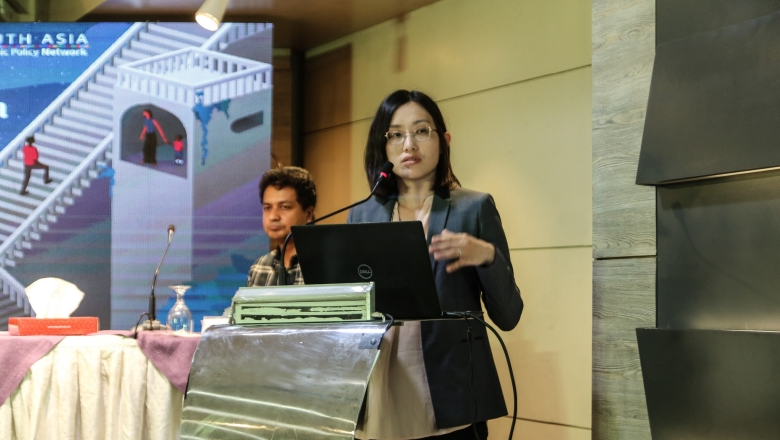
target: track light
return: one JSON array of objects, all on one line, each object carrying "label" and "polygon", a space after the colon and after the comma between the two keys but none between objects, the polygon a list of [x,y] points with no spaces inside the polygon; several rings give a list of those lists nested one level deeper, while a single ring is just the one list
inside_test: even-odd
[{"label": "track light", "polygon": [[206,0],[196,13],[195,16],[196,21],[204,28],[210,31],[216,31],[220,26],[226,10],[229,0]]}]

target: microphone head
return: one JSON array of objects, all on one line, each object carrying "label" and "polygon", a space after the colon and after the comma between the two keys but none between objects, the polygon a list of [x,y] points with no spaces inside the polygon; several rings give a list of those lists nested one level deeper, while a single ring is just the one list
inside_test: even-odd
[{"label": "microphone head", "polygon": [[380,177],[381,179],[385,179],[389,177],[389,173],[393,170],[394,165],[391,161],[386,161],[383,165],[380,170]]},{"label": "microphone head", "polygon": [[168,230],[168,234],[173,234],[175,231],[175,226],[172,224],[171,223],[168,227],[167,232]]}]

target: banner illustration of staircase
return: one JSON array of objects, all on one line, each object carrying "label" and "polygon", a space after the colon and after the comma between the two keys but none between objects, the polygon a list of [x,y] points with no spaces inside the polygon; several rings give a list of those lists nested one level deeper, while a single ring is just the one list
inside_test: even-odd
[{"label": "banner illustration of staircase", "polygon": [[[272,25],[256,24],[225,24],[208,39],[152,23],[135,23],[56,99],[6,146],[0,152],[0,326],[4,326],[8,317],[33,314],[23,287],[6,269],[15,267],[34,244],[67,210],[99,174],[101,167],[110,166],[112,158],[113,126],[112,100],[119,66],[183,49],[194,48],[217,51],[226,49],[233,43],[261,32]],[[28,187],[29,195],[19,195],[24,172],[21,150],[25,138],[34,135],[43,162],[50,166],[50,176],[55,182],[46,186],[34,177]]]}]

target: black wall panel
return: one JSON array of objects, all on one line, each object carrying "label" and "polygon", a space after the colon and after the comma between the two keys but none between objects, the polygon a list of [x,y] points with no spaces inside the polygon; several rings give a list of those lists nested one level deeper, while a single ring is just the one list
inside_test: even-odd
[{"label": "black wall panel", "polygon": [[[637,330],[643,377],[653,440],[780,439],[778,386],[780,382],[777,366],[780,361],[780,64],[780,0],[657,0],[657,48],[636,183],[656,185],[657,208],[657,328]],[[760,172],[736,175],[747,170]]]},{"label": "black wall panel", "polygon": [[780,10],[769,15],[669,42],[657,47],[637,176],[638,184],[657,184],[671,181],[780,166],[780,83],[777,79],[780,75]]},{"label": "black wall panel", "polygon": [[661,45],[668,42],[701,33],[712,31],[725,26],[729,26],[771,14],[780,9],[780,0],[656,0],[656,45]]},{"label": "black wall panel", "polygon": [[637,335],[653,440],[775,440],[780,438],[780,399],[777,392],[780,387],[780,377],[777,373],[777,367],[780,363],[780,333],[766,332],[637,329]]},{"label": "black wall panel", "polygon": [[780,330],[780,172],[767,172],[759,174],[659,187],[657,191],[657,243],[658,247],[657,282],[658,328],[699,329],[745,329]]}]

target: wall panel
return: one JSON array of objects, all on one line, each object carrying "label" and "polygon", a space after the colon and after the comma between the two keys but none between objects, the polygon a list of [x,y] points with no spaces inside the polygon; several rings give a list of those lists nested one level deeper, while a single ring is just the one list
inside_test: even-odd
[{"label": "wall panel", "polygon": [[592,113],[593,165],[593,255],[595,259],[593,277],[593,440],[614,439],[638,440],[651,438],[634,329],[641,326],[655,326],[655,257],[656,251],[655,188],[635,186],[636,174],[655,50],[655,2],[651,0],[593,0],[593,109]]},{"label": "wall panel", "polygon": [[[592,268],[591,247],[583,246],[578,248],[526,250],[510,251],[518,285],[523,295],[525,310],[519,326],[511,332],[500,332],[509,352],[518,390],[518,417],[582,428],[590,428],[591,413],[589,404],[591,393],[591,317],[587,312],[591,309],[590,274]],[[499,343],[491,337],[491,344],[508,408],[512,407],[512,390],[505,359]]]},{"label": "wall panel", "polygon": [[[351,165],[350,160],[351,124],[338,126],[309,133],[304,136],[304,161],[303,166],[312,173],[317,189],[318,200],[315,213],[317,217],[324,215],[348,205],[353,202],[347,189],[351,186]],[[347,211],[322,221],[322,224],[346,223]]]},{"label": "wall panel", "polygon": [[353,45],[354,85],[353,120],[370,117],[383,97],[397,88],[416,88],[426,91],[439,100],[476,92],[590,64],[590,3],[580,0],[552,0],[541,2],[502,0],[483,2],[451,0],[434,3],[394,20],[383,23],[312,50],[308,54],[315,55],[345,44]]},{"label": "wall panel", "polygon": [[464,186],[492,193],[500,210],[510,248],[549,247],[591,244],[591,213],[590,161],[591,153],[589,116],[591,104],[590,84],[591,76],[589,66],[563,73],[543,77],[445,101],[440,105],[452,137],[452,159],[455,172]]},{"label": "wall panel", "polygon": [[351,175],[351,185],[349,189],[351,196],[351,200],[355,201],[363,199],[369,194],[371,189],[366,177],[363,164],[365,146],[371,122],[371,119],[363,119],[349,124],[351,136],[349,161],[351,165],[350,171]]},{"label": "wall panel", "polygon": [[[518,419],[515,425],[513,436],[513,440],[591,440],[591,433],[590,429],[578,428]],[[503,439],[507,438],[511,427],[511,417],[498,418],[488,422],[489,435],[490,439]]]},{"label": "wall panel", "polygon": [[603,260],[595,260],[593,270],[593,439],[628,440],[651,439],[635,331],[636,327],[655,327],[655,276],[656,270],[655,257]]},{"label": "wall panel", "polygon": [[315,56],[307,57],[304,69],[304,98],[306,103],[303,110],[303,129],[305,133],[346,123],[350,121],[353,95],[352,67],[352,47],[347,44],[331,51]]},{"label": "wall panel", "polygon": [[595,258],[655,255],[655,192],[653,188],[634,185],[642,135],[654,55],[654,2],[650,0],[594,0],[593,5],[593,236]]},{"label": "wall panel", "polygon": [[279,163],[286,165],[292,165],[292,151],[293,101],[293,86],[290,55],[274,55],[273,60],[273,76],[274,80],[272,118],[272,131],[271,148],[272,158],[271,167],[275,166]]}]

